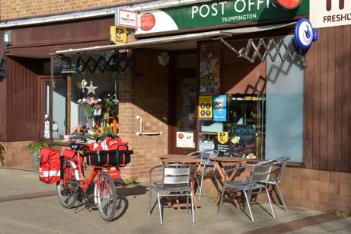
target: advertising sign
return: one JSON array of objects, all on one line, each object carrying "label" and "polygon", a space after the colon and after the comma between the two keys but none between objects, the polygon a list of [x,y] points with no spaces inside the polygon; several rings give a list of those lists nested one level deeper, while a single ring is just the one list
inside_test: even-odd
[{"label": "advertising sign", "polygon": [[199,96],[199,119],[202,120],[212,120],[212,96]]},{"label": "advertising sign", "polygon": [[215,42],[200,43],[200,75],[199,73],[200,79],[200,95],[218,95],[220,92],[220,54],[221,48],[219,43]]},{"label": "advertising sign", "polygon": [[126,44],[127,42],[127,28],[123,27],[110,26],[110,40],[116,44]]},{"label": "advertising sign", "polygon": [[226,122],[227,118],[227,99],[226,95],[222,95],[218,96],[215,96],[213,102],[213,120],[215,121],[222,122]]},{"label": "advertising sign", "polygon": [[118,13],[118,16],[116,26],[124,27],[129,28],[135,28],[135,30],[138,26],[138,14],[135,12],[120,9]]},{"label": "advertising sign", "polygon": [[[296,0],[275,0],[228,0],[224,1],[213,1],[203,2],[191,5],[186,5],[158,10],[144,12],[144,14],[148,14],[153,16],[153,26],[147,28],[139,27],[136,34],[143,34],[165,32],[170,31],[194,29],[225,25],[240,24],[261,21],[278,21],[282,20],[293,19],[298,16],[308,16],[309,10],[309,0],[304,0],[300,2]],[[278,5],[277,1],[282,3]]]},{"label": "advertising sign", "polygon": [[194,133],[192,132],[177,132],[177,134],[176,147],[181,148],[195,148],[194,135]]},{"label": "advertising sign", "polygon": [[310,9],[314,9],[310,13],[310,20],[312,24],[315,28],[331,27],[338,26],[347,25],[351,24],[351,1],[347,0],[310,0]]},{"label": "advertising sign", "polygon": [[217,148],[220,156],[228,156],[230,155],[229,146],[229,133],[227,132],[218,132],[217,141]]}]

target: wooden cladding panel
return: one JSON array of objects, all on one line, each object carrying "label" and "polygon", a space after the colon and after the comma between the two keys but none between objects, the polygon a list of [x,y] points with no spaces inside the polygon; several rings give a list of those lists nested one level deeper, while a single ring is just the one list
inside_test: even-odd
[{"label": "wooden cladding panel", "polygon": [[113,17],[105,17],[103,18],[97,18],[93,20],[89,19],[56,23],[37,26],[25,27],[13,29],[13,46],[26,46],[49,45],[94,41],[105,40],[109,40],[109,27],[115,23]]},{"label": "wooden cladding panel", "polygon": [[305,73],[305,122],[304,157],[304,163],[307,168],[334,171],[342,171],[351,172],[351,167],[350,150],[351,146],[350,142],[351,138],[350,122],[351,110],[351,100],[350,96],[351,82],[350,76],[351,72],[351,45],[350,34],[351,26],[338,27],[323,29],[320,30],[319,40],[313,46],[307,55],[308,67]]},{"label": "wooden cladding panel", "polygon": [[102,17],[104,18],[87,19],[72,21],[62,22],[37,26],[29,26],[12,29],[12,44],[8,48],[8,54],[10,55],[24,57],[47,57],[49,53],[64,49],[78,48],[110,44],[109,35],[109,27],[115,23],[113,17]]},{"label": "wooden cladding panel", "polygon": [[0,141],[6,141],[7,137],[7,126],[6,128],[7,122],[7,112],[3,110],[6,110],[7,108],[7,80],[5,79],[1,81],[0,82],[0,105],[2,109],[2,111],[0,111]]},{"label": "wooden cladding panel", "polygon": [[7,141],[13,142],[14,141],[21,141],[38,139],[39,129],[39,89],[38,85],[39,83],[37,75],[34,71],[40,65],[33,60],[21,58],[8,57],[8,108],[7,117],[8,121],[7,126]]}]

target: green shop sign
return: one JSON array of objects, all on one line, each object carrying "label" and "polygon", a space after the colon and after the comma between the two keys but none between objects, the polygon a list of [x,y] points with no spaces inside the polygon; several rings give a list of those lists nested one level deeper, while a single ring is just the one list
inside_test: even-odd
[{"label": "green shop sign", "polygon": [[302,0],[299,6],[294,9],[286,9],[282,7],[274,0],[229,0],[225,1],[213,1],[200,3],[192,5],[187,5],[140,13],[139,27],[136,33],[141,34],[153,33],[180,30],[187,30],[194,29],[217,26],[222,26],[247,23],[270,21],[276,21],[292,19],[298,16],[308,16],[309,12],[309,0]]}]

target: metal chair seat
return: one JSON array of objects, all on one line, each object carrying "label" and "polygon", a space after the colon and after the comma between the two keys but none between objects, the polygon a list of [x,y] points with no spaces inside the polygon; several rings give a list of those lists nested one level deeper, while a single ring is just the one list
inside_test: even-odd
[{"label": "metal chair seat", "polygon": [[253,190],[267,187],[263,184],[257,183],[252,183],[245,181],[243,182],[240,181],[236,182],[226,183],[225,186],[226,189],[231,189],[248,190]]}]

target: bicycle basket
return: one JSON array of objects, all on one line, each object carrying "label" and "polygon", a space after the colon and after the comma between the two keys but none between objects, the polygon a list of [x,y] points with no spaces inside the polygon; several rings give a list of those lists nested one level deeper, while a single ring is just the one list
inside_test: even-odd
[{"label": "bicycle basket", "polygon": [[130,163],[130,157],[133,152],[134,151],[126,150],[114,150],[110,151],[99,151],[86,153],[85,155],[87,159],[88,164],[96,166],[114,166],[123,167]]}]

